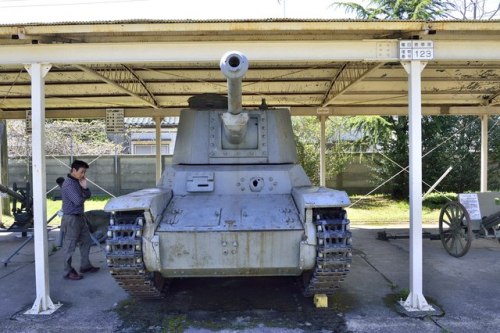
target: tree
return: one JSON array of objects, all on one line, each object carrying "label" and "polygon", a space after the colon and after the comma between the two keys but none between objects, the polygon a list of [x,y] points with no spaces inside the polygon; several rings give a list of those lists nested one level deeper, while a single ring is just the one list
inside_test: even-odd
[{"label": "tree", "polygon": [[377,185],[382,183],[392,178],[392,182],[387,186],[390,190],[392,197],[400,199],[406,197],[408,193],[409,183],[408,173],[401,170],[408,166],[409,147],[408,134],[408,118],[405,116],[390,116],[383,118],[386,122],[390,135],[386,136],[384,140],[379,141],[376,148],[378,151],[382,152],[383,156],[374,160],[375,181]]},{"label": "tree", "polygon": [[[381,127],[375,128],[370,126],[370,122],[366,122],[362,124],[358,122],[357,117],[330,117],[326,123],[326,145],[325,150],[326,178],[330,179],[343,172],[356,156],[353,152],[364,152],[371,143],[367,140],[370,138],[369,131],[376,137],[379,135],[374,133],[382,128]],[[299,161],[312,183],[319,184],[320,175],[319,174],[320,152],[318,148],[320,144],[320,123],[317,117],[294,117],[292,120]],[[366,136],[360,135],[364,132]],[[374,122],[378,122],[375,118]]]},{"label": "tree", "polygon": [[[440,185],[440,189],[451,191],[460,192],[479,189],[479,174],[476,175],[479,165],[478,158],[480,143],[480,130],[478,118],[458,116],[451,117],[422,117],[422,144],[423,154],[429,153],[422,161],[423,172],[428,182],[434,183],[449,166],[454,166],[453,170]],[[485,0],[444,1],[430,0],[423,1],[415,0],[370,0],[367,7],[351,2],[338,2],[333,4],[363,19],[387,19],[426,20],[442,18],[454,18],[450,13],[461,13],[460,18],[486,19],[491,18],[498,14],[500,4],[487,8]],[[394,197],[407,197],[408,191],[408,173],[401,170],[408,165],[408,117],[382,117],[386,121],[372,122],[368,125],[365,118],[359,118],[357,128],[368,133],[374,130],[379,133],[391,133],[387,136],[379,135],[380,141],[374,145],[385,157],[376,160],[375,169],[378,184],[394,176],[393,180],[388,187]],[[497,170],[494,166],[498,164],[498,129],[493,136],[490,132],[491,141],[495,143],[489,158],[493,160],[493,166],[490,176],[490,185],[498,188],[500,182]],[[383,126],[383,129],[376,130],[378,126]]]},{"label": "tree", "polygon": [[[422,168],[424,177],[423,181],[429,185],[422,185],[425,191],[451,166],[453,169],[439,185],[440,191],[461,193],[469,191],[479,191],[481,131],[480,119],[475,116],[423,116],[422,121]],[[408,194],[408,170],[402,172],[402,168],[408,167],[408,128],[407,117],[386,117],[392,130],[392,136],[386,141],[381,141],[377,148],[383,154],[382,158],[374,160],[374,168],[377,184],[381,183],[394,176],[388,187],[393,197],[400,198],[406,198]],[[489,163],[488,186],[489,190],[500,190],[500,173],[499,169],[500,157],[500,116],[490,117],[489,126]]]},{"label": "tree", "polygon": [[449,0],[454,10],[450,12],[450,17],[454,19],[462,19],[485,20],[490,20],[499,17],[500,11],[500,1],[490,0]]},{"label": "tree", "polygon": [[438,18],[444,18],[448,17],[448,10],[453,7],[449,2],[440,0],[369,0],[367,7],[354,2],[334,2],[333,6],[344,9],[347,13],[351,13],[355,14],[357,18],[372,20],[382,19],[387,20],[432,20]]},{"label": "tree", "polygon": [[[45,126],[46,150],[46,155],[92,155],[113,154],[116,152],[122,152],[123,146],[114,143],[107,138],[104,121],[100,120],[83,121],[73,120],[54,120],[52,121],[47,121]],[[25,122],[10,120],[8,123],[8,140],[9,156],[25,158],[31,156],[31,135],[26,133]]]}]

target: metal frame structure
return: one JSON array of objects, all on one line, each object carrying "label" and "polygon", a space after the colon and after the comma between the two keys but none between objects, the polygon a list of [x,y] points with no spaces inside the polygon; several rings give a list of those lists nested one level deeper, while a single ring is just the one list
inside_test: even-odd
[{"label": "metal frame structure", "polygon": [[[274,103],[289,104],[292,115],[318,115],[318,107],[326,107],[321,115],[322,171],[324,176],[324,126],[327,116],[397,114],[410,116],[410,293],[403,305],[408,311],[427,311],[431,308],[423,296],[422,275],[422,218],[421,114],[473,114],[482,116],[482,129],[481,190],[486,190],[487,134],[487,116],[500,114],[499,100],[500,86],[482,91],[459,103],[435,102],[422,106],[421,89],[422,71],[428,59],[445,65],[457,62],[480,62],[495,69],[500,66],[500,24],[496,22],[478,22],[474,25],[452,22],[351,22],[291,21],[277,22],[160,22],[120,24],[72,24],[66,25],[0,26],[0,35],[17,36],[14,41],[0,42],[0,66],[13,66],[26,63],[31,76],[31,100],[33,135],[33,166],[36,276],[37,296],[30,313],[37,314],[56,310],[58,306],[51,301],[48,279],[45,192],[44,125],[45,117],[67,118],[73,102],[55,103],[46,111],[44,78],[52,65],[75,67],[99,79],[133,99],[129,100],[114,92],[107,96],[112,103],[123,101],[126,116],[148,116],[157,117],[177,115],[184,106],[154,92],[131,65],[169,63],[188,68],[201,63],[216,64],[221,55],[230,49],[244,52],[253,63],[271,66],[296,62],[304,64],[323,62],[339,63],[339,69],[317,103],[311,103],[311,97],[304,96],[275,97]],[[408,103],[402,103],[396,92],[397,102],[385,104],[369,104],[366,97],[356,104],[343,99],[350,90],[365,83],[366,78],[381,68],[383,64],[402,65],[408,73],[408,89],[399,89],[399,95],[408,95]],[[411,44],[413,40],[433,41],[433,47],[427,56],[421,57],[414,53],[401,53],[401,39]],[[74,102],[73,117],[103,117],[105,108]],[[0,118],[23,119],[25,114],[20,108],[0,108]],[[118,74],[124,72],[135,79],[127,87]],[[246,104],[253,106],[260,97],[258,92],[248,98]],[[110,64],[111,73],[97,69]],[[286,91],[286,82],[281,82],[281,90]],[[355,100],[356,94],[347,96]]]}]

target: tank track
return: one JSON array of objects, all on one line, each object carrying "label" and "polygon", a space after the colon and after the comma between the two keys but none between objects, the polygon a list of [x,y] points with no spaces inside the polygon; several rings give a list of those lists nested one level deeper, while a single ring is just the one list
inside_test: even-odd
[{"label": "tank track", "polygon": [[349,271],[352,258],[351,233],[349,230],[349,221],[346,217],[346,211],[343,209],[333,209],[320,209],[314,210],[314,223],[316,227],[317,249],[316,264],[312,271],[304,273],[304,296],[309,297],[318,294],[332,295],[340,286],[340,282],[342,282]]},{"label": "tank track", "polygon": [[111,274],[120,286],[132,296],[137,298],[146,299],[158,299],[164,296],[165,283],[166,281],[159,272],[147,272],[143,259],[142,242],[143,226],[145,222],[143,211],[134,211],[132,212],[122,212],[112,215],[108,231],[108,237],[106,243],[106,255],[108,267]]}]

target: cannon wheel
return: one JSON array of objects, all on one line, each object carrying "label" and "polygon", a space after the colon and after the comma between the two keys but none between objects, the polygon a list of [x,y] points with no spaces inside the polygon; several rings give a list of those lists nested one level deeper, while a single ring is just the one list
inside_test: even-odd
[{"label": "cannon wheel", "polygon": [[445,249],[451,256],[460,257],[466,254],[470,247],[472,240],[472,234],[470,217],[464,206],[458,202],[450,202],[445,204],[441,210],[439,220],[439,230],[440,238]]}]

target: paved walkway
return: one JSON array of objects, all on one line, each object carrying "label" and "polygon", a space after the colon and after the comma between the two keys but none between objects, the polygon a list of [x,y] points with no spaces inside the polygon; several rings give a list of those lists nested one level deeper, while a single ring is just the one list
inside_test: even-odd
[{"label": "paved walkway", "polygon": [[[50,293],[52,300],[64,305],[51,316],[29,316],[23,314],[33,303],[36,296],[33,248],[32,241],[16,255],[8,265],[0,267],[0,332],[154,332],[171,331],[206,332],[212,331],[225,332],[328,332],[332,331],[371,332],[497,332],[500,325],[500,244],[497,240],[475,239],[468,254],[461,258],[453,258],[444,251],[440,241],[423,240],[424,293],[429,302],[435,302],[441,315],[422,318],[411,318],[397,313],[394,301],[397,293],[409,289],[409,248],[407,239],[381,241],[376,239],[378,229],[361,226],[352,229],[354,252],[352,269],[339,293],[330,299],[332,306],[324,320],[316,318],[319,313],[313,313],[312,318],[301,314],[310,311],[311,300],[302,298],[293,285],[286,285],[290,279],[262,280],[264,284],[237,285],[240,281],[203,279],[195,281],[180,280],[172,285],[173,289],[165,301],[153,303],[133,302],[114,281],[106,267],[104,254],[95,246],[91,249],[91,261],[102,268],[98,273],[88,274],[80,281],[69,281],[62,278],[62,253],[50,242],[51,253],[49,257]],[[5,258],[24,241],[11,233],[0,233],[0,260]],[[127,307],[131,309],[144,309],[144,316],[156,315],[142,326],[137,326],[123,314]],[[195,325],[208,318],[220,318],[219,322],[211,327]],[[391,233],[407,233],[408,229],[390,229]],[[57,231],[52,231],[51,238],[57,239]],[[334,321],[331,316],[339,316]],[[239,320],[241,325],[234,326]]]}]

